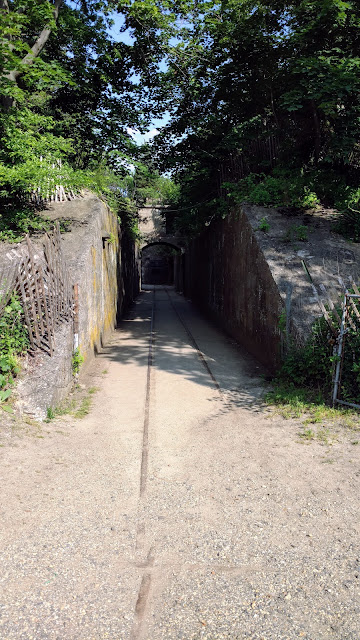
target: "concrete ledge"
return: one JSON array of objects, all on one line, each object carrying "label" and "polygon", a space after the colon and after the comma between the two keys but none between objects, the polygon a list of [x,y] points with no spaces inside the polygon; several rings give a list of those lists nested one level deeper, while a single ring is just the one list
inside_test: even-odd
[{"label": "concrete ledge", "polygon": [[[360,249],[358,245],[347,242],[340,236],[331,232],[331,213],[319,211],[298,216],[290,216],[275,209],[243,205],[229,214],[225,219],[216,220],[197,238],[191,242],[186,256],[185,293],[206,311],[213,319],[271,370],[276,370],[280,363],[284,349],[285,338],[280,319],[288,318],[287,324],[290,336],[298,343],[303,343],[309,334],[314,320],[322,314],[301,261],[306,260],[315,283],[325,285],[337,295],[342,292],[339,277],[350,287],[350,275],[359,282]],[[269,230],[265,233],[259,228],[264,217],[268,223]]]},{"label": "concrete ledge", "polygon": [[[122,233],[116,217],[111,212],[103,201],[92,194],[87,194],[84,198],[67,202],[53,204],[45,214],[52,220],[67,219],[71,221],[70,231],[62,235],[62,245],[64,257],[69,271],[71,284],[78,284],[79,298],[78,333],[76,343],[84,360],[81,373],[85,371],[116,325],[125,308],[138,293],[139,277],[134,241]],[[63,324],[55,335],[55,354],[51,357],[42,352],[37,352],[34,357],[28,356],[25,361],[23,374],[17,386],[18,405],[21,410],[38,418],[43,418],[46,414],[47,408],[56,406],[68,395],[74,380],[72,373],[72,360],[74,344],[74,326],[72,321]],[[41,238],[37,242],[41,251]]]}]

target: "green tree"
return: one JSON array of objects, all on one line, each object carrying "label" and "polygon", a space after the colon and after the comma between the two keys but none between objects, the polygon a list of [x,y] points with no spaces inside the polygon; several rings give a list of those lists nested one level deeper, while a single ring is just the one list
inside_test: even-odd
[{"label": "green tree", "polygon": [[[360,6],[355,0],[196,0],[92,0],[77,2],[51,0],[0,0],[0,91],[3,97],[0,127],[2,150],[0,157],[0,183],[4,197],[38,182],[45,164],[38,159],[47,157],[50,164],[62,159],[62,176],[71,183],[85,171],[112,171],[125,180],[124,192],[149,190],[154,171],[170,171],[180,188],[176,197],[182,224],[195,231],[219,213],[226,214],[226,204],[220,196],[229,191],[227,184],[238,179],[231,167],[241,157],[244,174],[253,173],[251,180],[239,186],[238,197],[262,194],[263,202],[315,202],[320,200],[358,211],[359,147],[358,139],[360,82],[359,78]],[[171,118],[142,160],[128,132],[129,126],[143,131],[153,117],[168,110]],[[268,180],[274,166],[270,158],[254,153],[256,142],[275,134],[279,142],[277,174]],[[133,45],[115,41],[108,35],[113,13],[121,15],[123,27],[133,38]],[[136,179],[128,173],[131,163],[136,165]]]},{"label": "green tree", "polygon": [[[216,211],[224,213],[219,198],[221,181],[221,166],[231,166],[230,160],[243,154],[245,174],[256,170],[260,182],[271,169],[272,164],[266,157],[252,158],[251,142],[276,133],[280,145],[278,168],[288,172],[285,180],[298,189],[297,201],[315,201],[319,198],[328,204],[346,206],[358,187],[359,179],[358,163],[359,87],[359,71],[360,5],[353,0],[274,0],[225,0],[219,3],[203,1],[195,3],[178,29],[176,41],[168,42],[166,71],[159,75],[159,100],[165,100],[172,117],[170,122],[154,143],[162,169],[171,169],[182,188],[179,204],[184,207],[207,200],[206,207],[194,206],[190,217],[201,224],[211,219]],[[309,199],[304,196],[310,192],[316,194]],[[284,205],[288,199],[284,190]]]},{"label": "green tree", "polygon": [[112,22],[111,13],[118,3],[91,1],[74,3],[56,0],[0,0],[0,94],[2,98],[0,102],[0,195],[3,213],[0,217],[0,230],[8,225],[13,226],[22,219],[21,209],[26,206],[29,190],[38,189],[46,196],[58,182],[70,188],[88,186],[102,189],[110,180],[113,194],[115,182],[121,194],[121,180],[128,173],[135,146],[128,132],[129,127],[145,127],[148,119],[147,108],[138,83],[131,78],[138,62],[131,46],[114,40],[108,33]]}]

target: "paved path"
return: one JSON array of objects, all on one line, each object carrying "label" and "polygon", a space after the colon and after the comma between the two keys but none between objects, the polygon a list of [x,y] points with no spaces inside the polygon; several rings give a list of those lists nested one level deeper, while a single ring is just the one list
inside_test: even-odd
[{"label": "paved path", "polygon": [[143,292],[133,310],[97,360],[90,383],[99,387],[91,413],[80,421],[68,417],[14,437],[12,447],[2,448],[1,481],[1,556],[0,640],[144,640],[251,639],[360,640],[359,595],[360,555],[359,544],[359,449],[346,437],[331,448],[315,443],[305,447],[298,438],[299,424],[268,415],[259,401],[261,386],[257,365],[198,315],[186,301],[169,289]]}]

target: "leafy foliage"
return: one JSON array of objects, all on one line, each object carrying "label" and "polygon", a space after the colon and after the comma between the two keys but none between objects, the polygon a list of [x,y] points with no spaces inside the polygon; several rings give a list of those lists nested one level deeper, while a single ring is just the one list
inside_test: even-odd
[{"label": "leafy foliage", "polygon": [[344,357],[342,366],[341,389],[340,388],[341,399],[350,402],[359,404],[360,390],[360,333],[353,327],[349,326],[346,334],[344,352]]},{"label": "leafy foliage", "polygon": [[236,183],[223,183],[223,188],[227,188],[227,196],[232,198],[235,203],[239,203],[246,201],[259,205],[270,206],[283,206],[294,207],[300,209],[314,207],[320,202],[315,192],[311,191],[311,180],[304,172],[275,169],[271,175],[261,174],[252,174]]},{"label": "leafy foliage", "polygon": [[[161,167],[172,171],[181,190],[178,202],[180,225],[192,234],[216,215],[222,215],[229,204],[218,199],[225,188],[239,199],[243,198],[259,204],[310,208],[321,202],[328,205],[341,180],[349,197],[339,199],[340,210],[351,214],[351,192],[359,186],[358,129],[360,113],[359,71],[360,7],[354,0],[278,0],[270,3],[266,0],[228,0],[218,3],[201,0],[195,6],[190,3],[175,43],[168,47],[166,71],[162,74],[161,86],[170,88],[167,106],[172,118],[154,142]],[[273,171],[273,159],[264,153],[257,158],[251,150],[253,141],[266,139],[275,134],[278,140],[277,171]],[[239,181],[228,160],[242,158],[243,168],[251,178]],[[351,230],[353,218],[348,214],[346,219]]]},{"label": "leafy foliage", "polygon": [[21,305],[16,295],[13,295],[0,317],[0,405],[11,395],[11,387],[17,374],[19,373],[18,355],[22,354],[27,348],[29,344],[28,334],[24,323],[23,312]]},{"label": "leafy foliage", "polygon": [[292,347],[285,359],[278,377],[280,382],[286,380],[291,384],[301,387],[307,387],[318,390],[323,389],[330,390],[332,379],[332,371],[329,365],[333,356],[333,344],[332,335],[324,318],[315,322],[310,339],[303,347],[298,348]]},{"label": "leafy foliage", "polygon": [[[0,91],[3,97],[0,119],[0,190],[3,198],[10,200],[34,187],[49,191],[59,175],[56,163],[62,161],[61,177],[67,185],[87,183],[84,173],[106,170],[126,180],[119,189],[125,193],[120,210],[126,210],[145,199],[153,197],[158,188],[155,166],[159,172],[170,171],[178,187],[171,195],[172,205],[179,210],[177,226],[193,235],[217,215],[225,215],[233,200],[305,208],[321,203],[335,205],[334,200],[344,214],[341,229],[355,240],[360,238],[358,194],[360,161],[358,131],[360,116],[360,5],[354,0],[225,0],[219,3],[212,0],[110,0],[78,2],[51,0],[2,0],[0,7]],[[144,132],[152,117],[168,112],[170,120],[153,142],[138,153],[129,132],[132,127]],[[273,156],[253,153],[255,141],[266,141],[271,136],[277,137],[276,171]],[[114,15],[128,36],[123,40],[110,36]],[[228,167],[241,157],[246,178],[241,181]],[[223,198],[224,190],[232,196]]]},{"label": "leafy foliage", "polygon": [[[322,401],[330,401],[332,392],[334,368],[338,359],[334,352],[334,341],[333,336],[325,319],[321,318],[314,323],[311,336],[303,347],[291,347],[276,378],[275,383],[280,389],[286,387],[293,390],[295,395],[301,389],[306,392],[307,398],[312,400],[316,397]],[[358,332],[349,327],[346,335],[344,357],[342,367],[341,390],[341,398],[346,401],[358,403],[360,388],[360,336]]]},{"label": "leafy foliage", "polygon": [[[67,189],[91,188],[110,199],[111,205],[118,204],[127,188],[123,180],[131,175],[136,148],[130,133],[131,128],[144,128],[148,121],[150,112],[137,81],[133,76],[134,71],[143,69],[146,62],[139,60],[139,51],[121,41],[115,42],[109,31],[113,23],[111,15],[121,4],[110,1],[62,2],[58,0],[4,0],[0,5],[0,194],[1,217],[0,232],[13,239],[23,232],[42,227],[41,221],[35,210],[28,206],[28,193],[34,190],[45,198],[60,183]],[[126,12],[131,8],[124,2]]]},{"label": "leafy foliage", "polygon": [[72,358],[72,371],[74,376],[77,376],[80,370],[80,368],[83,362],[84,362],[84,358],[80,352],[79,348],[78,348],[74,350]]}]

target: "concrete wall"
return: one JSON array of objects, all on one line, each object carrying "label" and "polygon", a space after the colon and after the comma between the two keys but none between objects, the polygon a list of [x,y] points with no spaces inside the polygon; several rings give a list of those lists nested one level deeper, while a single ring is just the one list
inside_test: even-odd
[{"label": "concrete wall", "polygon": [[[329,298],[335,304],[339,304],[343,297],[344,286],[351,290],[353,280],[360,286],[360,245],[349,242],[333,231],[334,211],[319,209],[293,215],[287,211],[244,204],[223,220],[216,220],[196,239],[191,242],[185,258],[185,293],[204,309],[231,335],[238,340],[272,371],[276,369],[288,343],[304,344],[310,334],[313,322],[323,314],[319,297],[326,306]],[[265,219],[268,223],[266,232],[261,230]],[[312,283],[305,271],[305,267],[311,275]],[[282,332],[278,327],[281,316]]]},{"label": "concrete wall", "polygon": [[102,201],[91,197],[88,201],[89,212],[82,224],[63,236],[63,249],[65,258],[70,271],[73,284],[78,284],[79,294],[79,349],[84,358],[84,369],[95,353],[99,350],[109,334],[113,330],[125,307],[138,294],[134,244],[130,239],[121,234],[117,219]]},{"label": "concrete wall", "polygon": [[179,293],[183,293],[184,289],[184,285],[185,263],[185,254],[179,251],[174,257],[174,287]]},{"label": "concrete wall", "polygon": [[141,234],[144,238],[144,245],[151,241],[155,241],[160,237],[166,235],[166,224],[165,219],[162,214],[163,207],[156,208],[156,205],[145,205],[139,209],[138,213],[139,215],[139,229]]},{"label": "concrete wall", "polygon": [[[332,210],[318,209],[297,214],[292,214],[285,210],[248,205],[242,205],[247,219],[251,226],[259,248],[266,261],[278,290],[286,307],[286,318],[290,340],[300,345],[308,339],[314,321],[323,314],[319,301],[319,296],[327,307],[329,298],[337,306],[343,301],[344,287],[351,289],[353,280],[360,285],[360,245],[348,241],[333,231],[337,213]],[[261,229],[264,218],[268,224],[268,229],[265,234]],[[311,275],[312,285],[304,269],[304,264]]]},{"label": "concrete wall", "polygon": [[278,327],[279,317],[284,307],[281,297],[266,260],[257,242],[251,226],[244,211],[240,210],[231,213],[226,219],[213,222],[199,237],[191,242],[185,260],[185,276],[184,293],[190,297],[233,337],[243,345],[272,371],[277,367],[281,356],[281,334]]},{"label": "concrete wall", "polygon": [[[80,352],[84,359],[80,374],[80,378],[115,326],[126,308],[138,293],[139,281],[138,264],[135,245],[133,239],[122,234],[117,220],[104,203],[91,194],[83,199],[53,205],[46,215],[54,220],[61,218],[71,220],[71,231],[62,235],[63,252],[70,274],[71,284],[78,284],[79,296],[79,320],[78,343]],[[39,351],[34,357],[27,357],[24,374],[18,386],[19,407],[38,418],[44,417],[47,408],[59,405],[69,392],[73,383],[72,360],[74,337],[74,324],[70,322],[61,326],[55,337],[55,354],[51,357]]]}]

